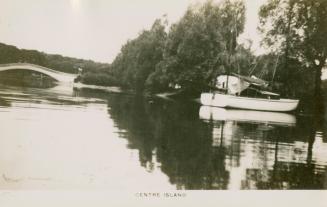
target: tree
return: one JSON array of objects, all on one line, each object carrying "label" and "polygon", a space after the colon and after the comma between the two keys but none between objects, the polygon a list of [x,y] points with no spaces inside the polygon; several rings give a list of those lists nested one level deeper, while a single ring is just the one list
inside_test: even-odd
[{"label": "tree", "polygon": [[[184,88],[194,91],[201,91],[216,77],[217,73],[223,73],[229,70],[233,70],[237,68],[235,55],[237,50],[237,37],[243,32],[245,19],[245,6],[243,1],[234,1],[226,0],[218,4],[208,1],[205,4],[190,6],[180,21],[172,25],[169,32],[164,50],[164,59],[157,65],[155,73],[151,75],[147,81],[149,87],[153,84],[159,89],[167,88],[168,86],[177,84]],[[164,86],[160,85],[161,82]]]},{"label": "tree", "polygon": [[108,72],[110,64],[101,63],[93,62],[95,61],[74,58],[61,56],[62,55],[57,55],[47,54],[39,51],[33,50],[19,49],[13,46],[7,45],[0,42],[0,64],[13,63],[30,63],[50,68],[56,70],[69,73],[78,73],[78,68],[83,68],[83,72],[91,72],[96,73],[94,72],[104,71]]},{"label": "tree", "polygon": [[[305,74],[305,70],[310,70],[313,72],[315,81],[314,92],[316,100],[319,100],[321,89],[321,70],[326,65],[327,51],[327,40],[326,36],[327,30],[327,0],[268,0],[268,2],[260,8],[259,14],[260,18],[260,24],[259,29],[262,33],[264,37],[263,44],[267,46],[277,53],[282,54],[284,64],[283,69],[286,77],[285,82],[291,82],[295,78],[292,76],[302,70],[302,74]],[[291,62],[295,61],[302,67],[293,68]],[[317,103],[321,103],[321,101],[315,101]]]},{"label": "tree", "polygon": [[136,92],[143,92],[146,80],[151,73],[154,72],[156,64],[162,60],[163,56],[163,50],[166,38],[165,24],[159,19],[155,21],[150,30],[146,30],[142,32],[137,38],[128,41],[122,48],[120,54],[116,57],[111,66],[111,70],[114,75],[119,81],[120,85],[128,88],[132,88],[136,90]]}]

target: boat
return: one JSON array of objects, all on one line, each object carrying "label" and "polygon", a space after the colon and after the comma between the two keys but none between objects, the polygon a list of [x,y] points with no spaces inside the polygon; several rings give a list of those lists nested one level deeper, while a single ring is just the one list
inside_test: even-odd
[{"label": "boat", "polygon": [[201,106],[199,112],[199,118],[203,120],[226,121],[236,121],[241,122],[265,124],[283,126],[291,127],[296,125],[296,117],[291,114],[279,112],[261,111],[250,110],[232,109],[228,109],[217,107]]},{"label": "boat", "polygon": [[218,107],[242,109],[253,110],[266,111],[287,112],[295,110],[299,104],[299,100],[295,99],[286,99],[280,98],[279,94],[268,91],[262,90],[262,88],[266,88],[269,84],[265,81],[255,77],[249,77],[236,74],[232,75],[226,75],[218,76],[216,82],[215,90],[208,92],[201,93],[200,102],[202,105]]}]

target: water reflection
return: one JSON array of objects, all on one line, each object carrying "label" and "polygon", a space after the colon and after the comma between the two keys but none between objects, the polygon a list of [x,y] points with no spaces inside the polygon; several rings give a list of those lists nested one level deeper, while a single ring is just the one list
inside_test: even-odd
[{"label": "water reflection", "polygon": [[[151,100],[150,103],[144,103],[144,99],[132,98],[127,98],[118,96],[108,101],[109,111],[118,128],[124,129],[127,133],[120,136],[129,140],[129,147],[138,149],[140,154],[140,164],[146,167],[150,172],[155,162],[159,162],[162,172],[168,175],[171,183],[177,186],[178,189],[210,189],[213,176],[212,172],[221,173],[223,177],[227,177],[225,170],[220,168],[219,163],[213,164],[212,159],[216,159],[211,148],[212,141],[210,133],[210,128],[198,118],[197,109],[199,108],[191,104],[188,108],[183,104]],[[222,179],[225,184],[226,179]]]},{"label": "water reflection", "polygon": [[296,117],[290,114],[219,109],[219,108],[204,107],[192,102],[155,99],[147,99],[126,94],[108,93],[92,90],[76,90],[68,93],[64,90],[5,87],[0,87],[0,129],[1,133],[0,146],[0,163],[2,167],[0,174],[0,189],[51,189],[76,188],[81,189],[100,188],[117,190],[124,189],[162,190],[167,189],[327,189],[327,141],[323,130],[316,130],[311,117]]},{"label": "water reflection", "polygon": [[0,90],[0,96],[11,103],[10,107],[0,108],[0,129],[1,133],[0,142],[0,189],[77,189],[148,190],[163,189],[167,190],[175,188],[168,181],[167,176],[154,169],[150,174],[139,165],[137,151],[126,147],[127,139],[118,139],[118,135],[121,131],[114,124],[107,111],[106,97],[98,98],[85,97],[81,96],[76,97],[45,90],[33,89],[5,88]]},{"label": "water reflection", "polygon": [[14,69],[16,70],[12,70],[2,71],[0,73],[0,81],[2,84],[16,86],[24,87],[45,88],[50,88],[56,86],[57,84],[55,80],[49,76],[39,72],[26,70],[18,69]]},{"label": "water reflection", "polygon": [[[224,111],[211,109],[211,113],[210,120],[222,120],[215,123],[213,129],[213,140],[216,140],[212,146],[218,145],[229,149],[230,173],[234,175],[233,180],[230,184],[229,188],[244,189],[315,189],[326,188],[325,180],[327,160],[325,156],[315,156],[322,153],[327,154],[327,144],[322,142],[321,132],[312,134],[312,127],[308,119],[305,123],[301,123],[295,128],[290,126],[295,126],[295,117],[289,114],[251,111],[223,110]],[[207,116],[204,112],[207,110],[202,109],[202,117]],[[313,143],[315,138],[315,146]],[[223,114],[220,118],[217,117]]]},{"label": "water reflection", "polygon": [[291,126],[296,126],[296,118],[294,115],[285,113],[273,112],[261,111],[245,110],[231,109],[227,109],[216,107],[205,106],[201,106],[199,112],[199,117],[204,120],[227,121],[249,122],[250,123],[264,123],[268,125]]},{"label": "water reflection", "polygon": [[118,128],[124,129],[125,133],[120,136],[129,140],[129,147],[138,149],[140,154],[140,164],[150,171],[155,162],[159,162],[161,170],[169,176],[171,183],[176,185],[178,189],[321,189],[326,188],[327,143],[323,139],[323,134],[315,131],[311,120],[307,117],[296,120],[295,116],[290,114],[265,112],[228,110],[216,108],[202,107],[189,103],[168,102],[157,100],[147,103],[143,100],[133,99],[118,96],[108,101],[109,111]]}]

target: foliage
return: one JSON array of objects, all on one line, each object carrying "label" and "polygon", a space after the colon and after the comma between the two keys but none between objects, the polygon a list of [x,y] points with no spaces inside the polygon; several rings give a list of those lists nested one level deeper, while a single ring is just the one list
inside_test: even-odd
[{"label": "foliage", "polygon": [[[159,91],[178,84],[183,88],[188,88],[199,91],[206,87],[218,73],[224,73],[228,70],[235,70],[237,67],[236,62],[237,40],[238,35],[243,32],[245,17],[245,7],[243,1],[227,1],[218,4],[208,1],[202,5],[197,5],[190,7],[180,21],[172,25],[169,32],[164,50],[163,59],[156,67],[155,73],[150,75],[146,83],[148,88],[153,91]],[[246,50],[239,51],[245,52]]]},{"label": "foliage", "polygon": [[308,91],[308,86],[313,85],[312,75],[315,74],[315,92],[317,96],[320,92],[320,86],[321,82],[320,78],[322,68],[326,65],[327,51],[327,40],[325,37],[327,30],[327,0],[269,0],[266,4],[262,6],[259,13],[260,17],[260,24],[259,28],[264,36],[263,45],[270,47],[276,53],[281,54],[283,66],[277,69],[282,70],[283,77],[282,80],[290,91],[294,90],[294,83],[300,78],[305,81],[298,85],[297,88]]},{"label": "foliage", "polygon": [[[138,92],[144,92],[145,89],[151,92],[156,92],[168,90],[173,85],[178,84],[185,88],[195,91],[199,91],[205,89],[219,73],[234,72],[246,73],[253,58],[250,49],[237,44],[237,37],[243,32],[245,19],[245,8],[244,4],[241,0],[235,1],[226,0],[218,4],[208,0],[207,3],[190,6],[185,14],[180,21],[171,26],[168,35],[166,32],[166,21],[163,19],[157,19],[149,30],[142,31],[137,38],[128,41],[123,47],[111,65],[100,64],[89,61],[72,58],[63,57],[59,55],[49,55],[35,51],[21,51],[14,47],[8,51],[17,53],[12,60],[7,60],[3,59],[4,62],[29,62],[45,66],[66,72],[77,73],[79,68],[83,68],[84,73],[79,79],[86,84],[109,85],[115,84],[125,87],[134,89]],[[29,54],[24,56],[21,54]]]},{"label": "foliage", "polygon": [[25,62],[31,63],[34,64],[46,65],[46,60],[45,56],[41,53],[35,50],[23,50],[25,49],[20,50],[17,48],[13,46],[7,45],[0,43],[0,64],[8,63]]},{"label": "foliage", "polygon": [[25,62],[28,63],[35,64],[46,67],[56,70],[69,73],[78,73],[78,68],[82,68],[84,72],[91,71],[95,72],[102,71],[108,71],[109,67],[109,64],[99,63],[90,60],[86,60],[68,57],[66,57],[59,55],[54,55],[48,54],[34,50],[19,49],[16,47],[0,43],[0,64]]},{"label": "foliage", "polygon": [[54,55],[50,55],[33,50],[20,50],[12,46],[0,44],[0,63],[23,62],[33,63],[66,72],[77,73],[79,68],[83,68],[83,73],[80,79],[83,83],[99,85],[116,85],[133,89],[140,93],[147,91],[154,93],[170,90],[179,85],[183,89],[198,92],[206,90],[214,81],[217,75],[236,72],[245,75],[253,75],[268,80],[274,81],[273,89],[282,90],[282,95],[289,96],[304,96],[315,90],[317,95],[320,90],[320,83],[321,69],[326,65],[327,47],[327,0],[268,0],[259,10],[260,22],[259,29],[264,38],[262,44],[270,49],[272,53],[255,57],[250,48],[239,44],[237,40],[244,29],[245,17],[245,6],[243,0],[224,0],[218,3],[208,0],[207,2],[190,6],[182,18],[176,23],[171,25],[167,34],[167,23],[165,19],[157,19],[149,30],[144,30],[134,39],[130,40],[122,47],[120,52],[111,64],[104,64],[91,61]]},{"label": "foliage", "polygon": [[156,64],[162,60],[163,56],[163,50],[166,38],[165,26],[161,19],[159,19],[154,22],[151,29],[143,31],[137,38],[129,41],[122,47],[120,54],[116,57],[111,66],[111,70],[112,74],[116,77],[121,86],[135,89],[138,92],[142,92],[144,89],[145,82],[148,77],[155,69]]},{"label": "foliage", "polygon": [[87,72],[82,75],[80,81],[85,84],[97,85],[104,86],[115,86],[118,84],[116,78],[115,78],[111,75],[107,73],[101,72]]}]

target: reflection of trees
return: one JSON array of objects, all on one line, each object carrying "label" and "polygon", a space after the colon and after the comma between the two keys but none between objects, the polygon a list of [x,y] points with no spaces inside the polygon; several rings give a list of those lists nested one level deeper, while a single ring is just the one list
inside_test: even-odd
[{"label": "reflection of trees", "polygon": [[170,106],[166,106],[159,120],[164,123],[160,125],[161,129],[160,137],[158,137],[158,150],[157,155],[159,160],[162,164],[162,171],[170,177],[170,181],[175,184],[180,188],[193,189],[203,189],[226,188],[228,181],[228,174],[224,167],[224,149],[212,149],[212,141],[211,126],[204,123],[198,120],[198,111],[197,107],[187,106],[180,104],[175,104]]},{"label": "reflection of trees", "polygon": [[2,71],[0,74],[0,83],[7,85],[19,86],[26,87],[47,88],[52,87],[56,85],[54,79],[44,74],[38,72],[25,70],[18,69],[16,70]]},{"label": "reflection of trees", "polygon": [[[254,183],[255,187],[259,189],[323,189],[324,187],[326,170],[317,171],[318,166],[312,162],[312,149],[315,137],[315,128],[312,124],[311,120],[306,119],[305,126],[300,126],[303,124],[303,120],[297,128],[276,128],[269,133],[267,139],[268,141],[271,137],[275,137],[275,144],[273,161],[274,163],[272,169],[267,169],[267,179],[264,178],[262,168],[259,169],[251,168],[246,169],[246,174],[245,183]],[[281,149],[282,144],[291,146],[292,141],[303,141],[304,139],[307,145],[307,151],[299,151],[290,147],[286,153],[292,153],[292,156],[301,152],[306,159],[301,162],[297,162],[296,160],[279,160],[279,157],[283,157],[284,155],[280,153],[285,153],[285,148]],[[243,186],[246,188],[250,188],[250,186]],[[267,161],[268,161],[273,158],[268,158]]]},{"label": "reflection of trees", "polygon": [[[326,167],[317,165],[316,161],[317,157],[314,157],[312,152],[316,135],[316,131],[312,120],[308,117],[299,118],[298,127],[287,127],[270,125],[263,123],[254,123],[234,121],[216,121],[213,125],[214,140],[213,145],[225,148],[225,163],[230,175],[229,181],[234,184],[238,183],[241,189],[317,189],[326,188],[325,183],[325,179]],[[236,187],[235,185],[230,187]]]},{"label": "reflection of trees", "polygon": [[110,115],[119,129],[127,130],[121,133],[121,137],[128,139],[128,147],[132,149],[138,149],[140,161],[142,166],[151,166],[152,160],[152,152],[155,147],[155,141],[153,133],[153,123],[149,119],[145,112],[145,106],[144,101],[140,98],[133,98],[128,96],[116,95],[111,95],[108,104],[108,110]]},{"label": "reflection of trees", "polygon": [[139,150],[141,166],[148,166],[152,161],[152,154],[155,148],[157,161],[161,163],[161,170],[169,177],[171,184],[176,184],[178,189],[226,189],[228,181],[228,173],[224,167],[225,151],[223,147],[212,149],[212,141],[211,126],[198,120],[198,107],[191,104],[185,105],[177,103],[162,102],[156,100],[154,105],[147,103],[141,99],[119,96],[112,96],[108,101],[109,113],[119,129],[126,131],[123,137],[128,139],[130,149],[131,147]]},{"label": "reflection of trees", "polygon": [[[256,123],[249,123],[233,121],[204,121],[198,119],[198,106],[193,104],[153,100],[148,102],[141,98],[118,95],[110,95],[108,102],[109,113],[119,129],[122,137],[128,139],[128,147],[139,150],[140,164],[151,171],[155,161],[160,163],[162,172],[168,176],[171,183],[176,185],[178,189],[227,189],[232,181],[240,182],[240,188],[245,189],[316,189],[325,188],[326,172],[325,166],[317,166],[312,153],[315,137],[315,130],[311,120],[307,117],[298,119],[297,127],[285,127]],[[242,171],[242,175],[237,175],[239,180],[233,180],[235,173]]]},{"label": "reflection of trees", "polygon": [[[272,180],[270,181],[273,188],[283,188],[287,187],[289,189],[320,189],[324,188],[324,172],[317,172],[318,166],[312,162],[312,154],[313,146],[316,134],[316,129],[315,125],[313,121],[307,118],[306,128],[298,128],[302,136],[298,136],[306,139],[307,145],[306,162],[302,163],[288,162],[279,162],[276,155],[275,161],[274,176]],[[278,148],[279,140],[277,140],[276,145],[277,147],[275,152],[278,156]],[[287,184],[287,186],[284,185]]]},{"label": "reflection of trees", "polygon": [[11,102],[10,102],[7,100],[0,97],[0,106],[3,107],[7,107],[11,106]]}]

